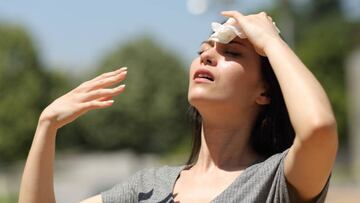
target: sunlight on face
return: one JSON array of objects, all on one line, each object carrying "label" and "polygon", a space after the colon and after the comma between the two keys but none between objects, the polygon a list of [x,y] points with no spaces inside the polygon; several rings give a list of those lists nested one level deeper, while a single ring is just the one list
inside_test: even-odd
[{"label": "sunlight on face", "polygon": [[241,109],[250,108],[255,105],[255,98],[264,87],[261,75],[260,62],[260,57],[255,51],[251,44],[248,40],[237,37],[227,44],[223,44],[212,41],[205,41],[201,44],[198,57],[194,59],[191,65],[189,75],[189,84],[188,99],[190,103],[197,108],[208,105],[219,105]]}]

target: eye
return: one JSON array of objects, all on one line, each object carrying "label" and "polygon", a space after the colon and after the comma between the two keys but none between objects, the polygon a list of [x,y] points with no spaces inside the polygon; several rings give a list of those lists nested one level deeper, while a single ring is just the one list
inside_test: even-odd
[{"label": "eye", "polygon": [[196,53],[199,55],[201,55],[204,51],[205,50],[201,50]]},{"label": "eye", "polygon": [[208,50],[210,48],[202,48],[196,53],[199,55],[200,55]]},{"label": "eye", "polygon": [[242,56],[242,54],[238,52],[232,51],[226,51],[224,52],[226,56],[227,55],[233,57],[237,57]]}]

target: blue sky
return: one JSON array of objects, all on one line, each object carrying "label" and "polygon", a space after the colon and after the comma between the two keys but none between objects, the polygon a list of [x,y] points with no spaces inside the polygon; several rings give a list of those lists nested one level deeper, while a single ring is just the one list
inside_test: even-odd
[{"label": "blue sky", "polygon": [[194,15],[188,12],[186,0],[138,0],[124,1],[114,0],[100,1],[78,0],[64,0],[60,1],[42,0],[25,1],[19,0],[3,0],[0,4],[0,21],[16,23],[25,27],[31,35],[40,53],[41,60],[49,67],[79,70],[87,70],[97,66],[97,62],[117,45],[123,44],[137,36],[146,33],[150,33],[164,46],[170,49],[179,55],[187,66],[196,54],[200,42],[204,40],[210,34],[210,22],[224,19],[219,14],[220,10],[236,9],[246,13],[261,8],[266,9],[272,5],[273,0],[236,1],[237,3],[230,6],[221,5],[214,0],[210,1],[211,5],[203,15]]},{"label": "blue sky", "polygon": [[[201,15],[194,15],[188,12],[186,1],[174,0],[142,0],[122,1],[110,0],[104,1],[72,0],[53,1],[45,0],[24,1],[18,0],[8,0],[0,2],[0,21],[11,22],[25,26],[30,33],[41,55],[41,59],[46,65],[58,68],[85,70],[96,66],[98,61],[116,45],[125,43],[136,36],[145,33],[150,33],[164,46],[178,54],[186,63],[190,63],[191,58],[196,54],[199,44],[210,34],[210,22],[222,19],[218,12],[223,9],[230,9],[218,4],[212,5],[206,13]],[[233,5],[238,9],[244,11],[253,10],[259,6],[265,6],[270,5],[271,0],[258,0],[247,3]]]}]

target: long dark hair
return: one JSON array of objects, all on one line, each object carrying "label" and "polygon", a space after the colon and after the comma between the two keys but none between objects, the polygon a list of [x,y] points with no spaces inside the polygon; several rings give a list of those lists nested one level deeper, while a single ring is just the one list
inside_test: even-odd
[{"label": "long dark hair", "polygon": [[[262,77],[268,86],[267,91],[267,96],[271,99],[270,103],[263,107],[262,111],[258,115],[251,133],[250,142],[251,146],[255,152],[264,157],[268,157],[272,155],[283,151],[291,146],[293,142],[295,134],[289,118],[288,112],[284,100],[279,84],[267,57],[260,57]],[[201,145],[201,137],[202,119],[200,114],[194,106],[190,106],[189,110],[189,114],[193,127],[192,148],[191,153],[187,161],[187,165],[193,164],[197,160]]]}]

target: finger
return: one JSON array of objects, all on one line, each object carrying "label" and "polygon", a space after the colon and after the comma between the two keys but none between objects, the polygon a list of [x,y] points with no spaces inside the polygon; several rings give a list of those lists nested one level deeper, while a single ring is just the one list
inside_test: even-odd
[{"label": "finger", "polygon": [[104,96],[106,97],[102,97],[96,100],[98,100],[99,101],[103,101],[110,100],[114,97],[112,96]]},{"label": "finger", "polygon": [[83,91],[84,89],[86,90],[88,89],[87,86],[92,83],[96,81],[98,81],[107,78],[115,76],[127,70],[127,67],[123,67],[113,71],[104,73],[90,80],[86,81],[81,84],[75,89],[73,90],[78,91]]},{"label": "finger", "polygon": [[116,84],[122,81],[126,78],[127,72],[128,71],[122,71],[116,75],[112,76],[102,79],[94,81],[91,82],[87,84],[86,89],[88,91],[94,90],[97,89],[105,88]]},{"label": "finger", "polygon": [[95,100],[95,99],[99,101],[100,98],[109,97],[111,97],[115,96],[119,94],[125,90],[125,83],[114,88],[108,89],[99,89],[86,93],[82,101],[88,101]]},{"label": "finger", "polygon": [[237,11],[224,11],[222,12],[221,13],[221,14],[227,17],[232,17],[238,20],[238,21],[244,18],[245,16],[241,13]]},{"label": "finger", "polygon": [[84,103],[81,104],[82,112],[84,112],[95,109],[101,108],[105,108],[111,106],[114,102],[114,100],[100,101],[92,100],[94,101],[91,101]]},{"label": "finger", "polygon": [[268,16],[266,12],[263,11],[259,13],[261,15],[267,17]]},{"label": "finger", "polygon": [[127,67],[124,67],[120,68],[114,71],[104,73],[89,81],[95,81],[107,78],[113,76],[117,75],[118,74],[127,70]]}]

